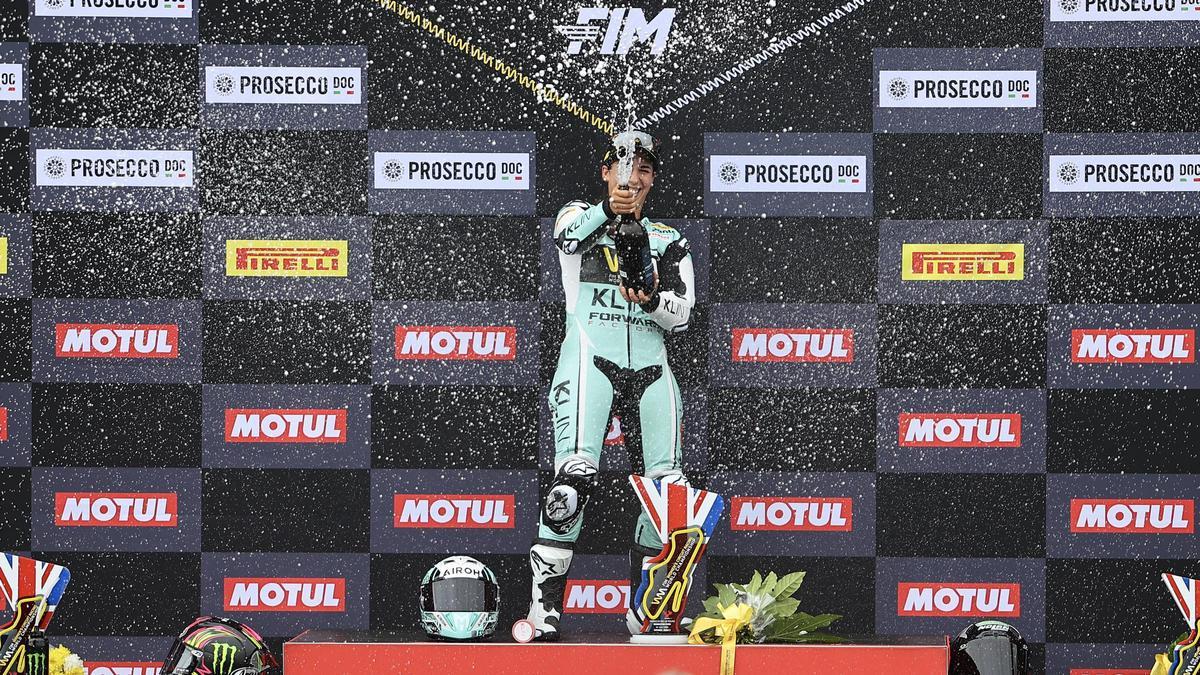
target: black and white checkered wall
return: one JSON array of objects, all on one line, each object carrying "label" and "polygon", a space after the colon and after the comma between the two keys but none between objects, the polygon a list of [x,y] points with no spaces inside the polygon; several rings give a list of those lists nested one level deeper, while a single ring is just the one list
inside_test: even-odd
[{"label": "black and white checkered wall", "polygon": [[[544,400],[563,331],[563,300],[547,220],[570,198],[597,199],[600,134],[412,23],[366,0],[267,2],[255,0],[6,0],[0,21],[0,544],[69,566],[74,576],[52,629],[104,675],[160,659],[172,634],[198,613],[235,615],[278,641],[307,628],[414,629],[418,576],[446,553],[476,554],[502,579],[503,627],[525,612],[527,548],[553,461]],[[1037,666],[1057,675],[1150,666],[1152,649],[1182,631],[1158,573],[1200,574],[1194,507],[1200,406],[1194,335],[1200,319],[1200,199],[1188,182],[1200,139],[1194,96],[1200,77],[1190,4],[1143,22],[1071,0],[927,3],[874,1],[801,46],[727,84],[657,125],[666,147],[649,214],[681,228],[694,244],[700,300],[690,330],[668,346],[683,391],[686,464],[691,478],[732,500],[706,560],[707,581],[744,580],[753,569],[808,570],[802,607],[844,614],[843,634],[948,634],[982,613],[1005,618],[1034,642]],[[614,428],[577,557],[567,626],[617,632],[626,547],[637,507],[624,479],[631,466]],[[456,3],[412,9],[520,66],[525,40],[562,53],[566,42],[551,26],[575,21],[577,6],[509,7]],[[965,108],[917,104],[918,79],[993,70],[1015,102]],[[446,177],[406,173],[410,161],[494,161],[466,190]],[[823,186],[799,188],[787,170],[815,155],[846,172]],[[827,11],[778,8],[771,31],[787,32]],[[1160,172],[1114,173],[1098,188],[1088,170],[1125,161]],[[750,169],[769,165],[775,173],[751,186]],[[703,28],[678,7],[680,26]]]}]

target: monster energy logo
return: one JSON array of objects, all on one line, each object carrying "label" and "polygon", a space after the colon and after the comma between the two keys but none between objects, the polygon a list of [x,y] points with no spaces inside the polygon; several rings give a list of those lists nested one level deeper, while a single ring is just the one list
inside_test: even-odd
[{"label": "monster energy logo", "polygon": [[44,653],[26,653],[26,675],[47,675],[47,655]]},{"label": "monster energy logo", "polygon": [[214,675],[232,675],[234,667],[238,646],[226,643],[217,643],[213,645],[212,660],[212,667]]}]

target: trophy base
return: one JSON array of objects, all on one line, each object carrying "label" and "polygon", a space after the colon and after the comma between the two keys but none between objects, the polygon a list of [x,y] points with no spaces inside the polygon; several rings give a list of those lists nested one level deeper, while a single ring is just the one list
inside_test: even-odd
[{"label": "trophy base", "polygon": [[688,644],[688,634],[636,634],[630,636],[630,644],[656,645],[665,645]]}]

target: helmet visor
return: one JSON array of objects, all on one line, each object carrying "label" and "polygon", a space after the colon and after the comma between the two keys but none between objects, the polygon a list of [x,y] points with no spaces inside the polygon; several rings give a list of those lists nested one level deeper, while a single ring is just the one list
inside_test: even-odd
[{"label": "helmet visor", "polygon": [[480,611],[489,612],[496,611],[497,602],[495,586],[481,579],[461,578],[451,578],[435,581],[425,587],[422,594],[422,610],[427,611],[450,612],[475,612]]}]

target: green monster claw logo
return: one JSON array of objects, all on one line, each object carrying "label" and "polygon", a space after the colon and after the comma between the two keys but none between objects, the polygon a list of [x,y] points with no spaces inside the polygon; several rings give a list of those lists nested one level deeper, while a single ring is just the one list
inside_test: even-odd
[{"label": "green monster claw logo", "polygon": [[43,653],[26,653],[26,675],[47,675],[47,655]]},{"label": "green monster claw logo", "polygon": [[238,649],[236,645],[225,643],[213,643],[212,662],[212,667],[214,675],[231,675],[234,669],[235,662]]}]

